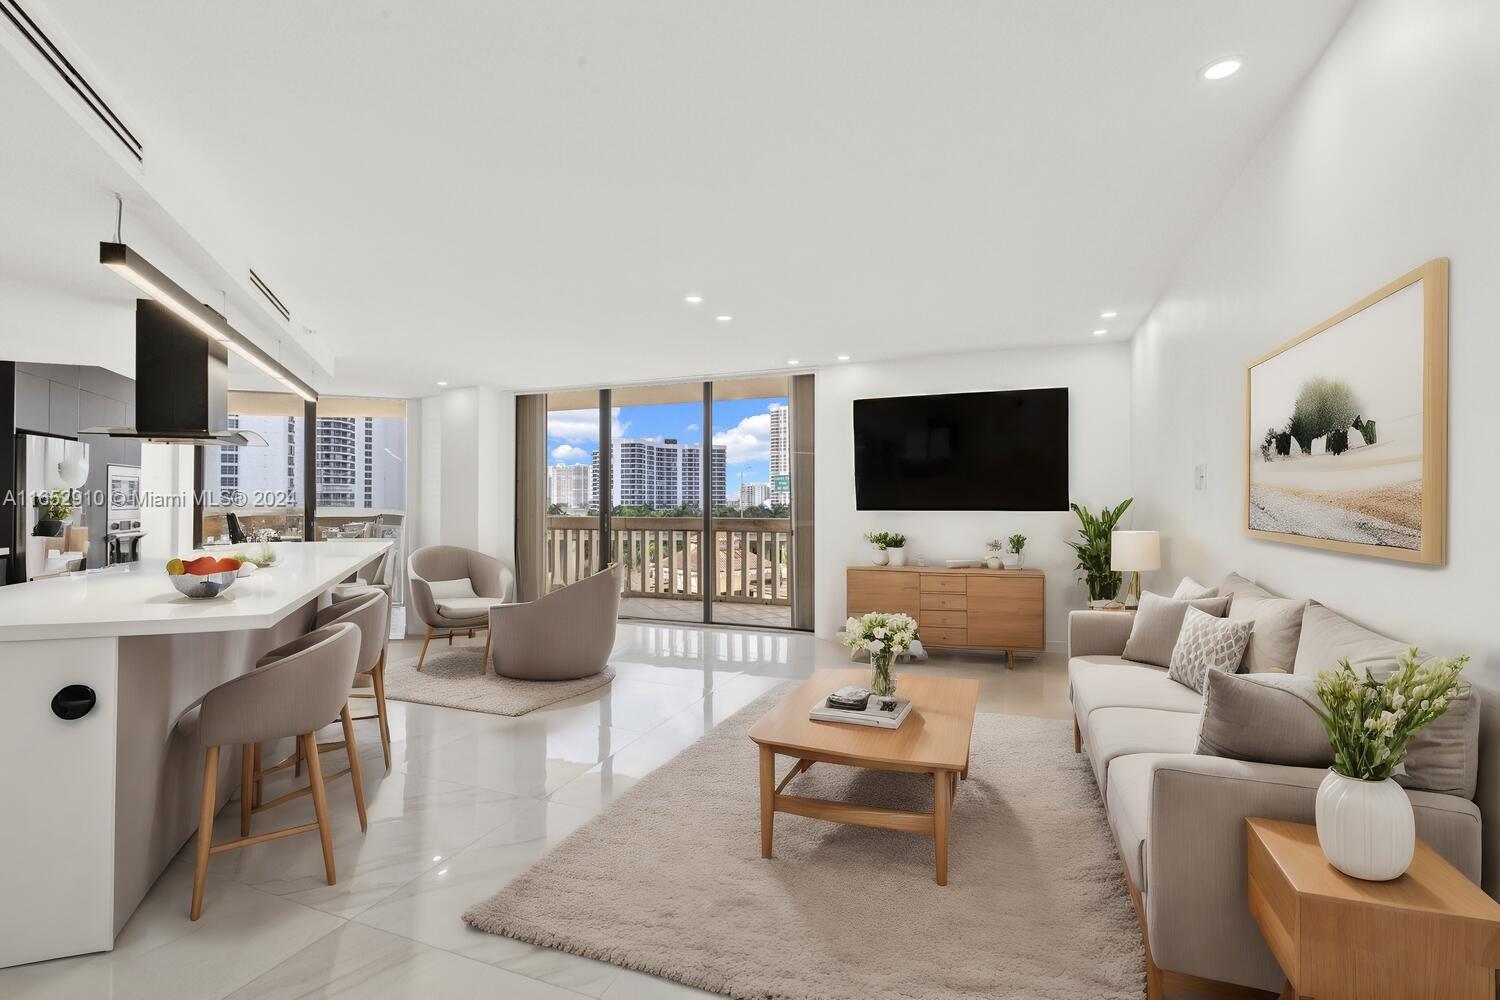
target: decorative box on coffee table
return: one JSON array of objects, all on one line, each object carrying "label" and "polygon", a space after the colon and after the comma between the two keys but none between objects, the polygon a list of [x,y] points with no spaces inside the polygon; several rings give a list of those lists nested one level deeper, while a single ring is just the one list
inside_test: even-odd
[{"label": "decorative box on coffee table", "polygon": [[1016,651],[1040,651],[1045,649],[1045,574],[1037,570],[1013,569],[859,566],[846,569],[846,610],[850,618],[872,612],[905,613],[918,621],[920,639],[926,648],[1004,653],[1010,668]]},{"label": "decorative box on coffee table", "polygon": [[1320,1000],[1494,1000],[1500,957],[1500,906],[1420,839],[1408,873],[1390,882],[1365,881],[1345,875],[1327,863],[1313,825],[1249,817],[1246,822],[1249,907],[1289,982],[1281,997]]}]

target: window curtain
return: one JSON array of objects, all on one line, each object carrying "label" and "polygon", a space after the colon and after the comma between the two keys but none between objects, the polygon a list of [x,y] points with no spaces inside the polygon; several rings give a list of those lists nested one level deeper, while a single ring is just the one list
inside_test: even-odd
[{"label": "window curtain", "polygon": [[791,568],[793,576],[792,628],[809,631],[814,630],[814,519],[815,483],[814,460],[814,417],[815,391],[814,374],[792,375],[789,393],[792,539]]},{"label": "window curtain", "polygon": [[517,599],[524,602],[539,599],[545,592],[546,566],[547,457],[546,452],[547,416],[547,396],[543,394],[527,394],[516,397],[516,515],[515,538]]}]

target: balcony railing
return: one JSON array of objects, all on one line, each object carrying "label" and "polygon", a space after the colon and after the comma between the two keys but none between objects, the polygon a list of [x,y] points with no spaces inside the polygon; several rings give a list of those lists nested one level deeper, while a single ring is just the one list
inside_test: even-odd
[{"label": "balcony railing", "polygon": [[[623,596],[691,600],[701,600],[703,527],[701,517],[613,517],[613,552],[606,557],[602,551],[597,517],[554,515],[547,518],[547,570],[549,590],[573,583],[614,562],[624,567]],[[791,605],[791,524],[787,518],[713,518],[714,573],[713,600],[772,605]]]}]

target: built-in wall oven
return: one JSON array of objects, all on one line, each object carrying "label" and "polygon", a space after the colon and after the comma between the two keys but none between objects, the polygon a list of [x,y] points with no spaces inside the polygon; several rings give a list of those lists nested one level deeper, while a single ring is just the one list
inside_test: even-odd
[{"label": "built-in wall oven", "polygon": [[105,558],[108,565],[138,561],[140,542],[146,531],[142,530],[141,513],[140,467],[110,464],[108,468],[108,492],[106,504]]}]

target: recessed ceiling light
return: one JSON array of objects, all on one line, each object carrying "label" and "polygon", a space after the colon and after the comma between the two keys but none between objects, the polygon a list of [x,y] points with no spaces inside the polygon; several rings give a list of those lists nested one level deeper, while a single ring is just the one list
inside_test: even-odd
[{"label": "recessed ceiling light", "polygon": [[1100,312],[1100,319],[1111,319],[1117,317],[1118,313],[1111,310],[1111,311]]},{"label": "recessed ceiling light", "polygon": [[733,317],[729,315],[718,315],[714,319],[720,323],[727,323],[732,322]]},{"label": "recessed ceiling light", "polygon": [[837,356],[837,360],[841,362],[846,362],[850,360],[850,355],[845,354],[841,354]]},{"label": "recessed ceiling light", "polygon": [[446,381],[442,381],[440,380],[436,382],[436,386],[443,387],[447,387],[449,383]]},{"label": "recessed ceiling light", "polygon": [[702,295],[691,294],[684,297],[684,302],[693,305],[700,304],[704,301]]},{"label": "recessed ceiling light", "polygon": [[788,359],[787,364],[790,366],[796,366],[800,364],[799,360],[795,358],[791,358],[793,359]]},{"label": "recessed ceiling light", "polygon": [[1093,336],[1104,336],[1109,332],[1105,329],[1098,329],[1093,331]]},{"label": "recessed ceiling light", "polygon": [[1238,72],[1243,67],[1244,59],[1237,57],[1226,57],[1209,64],[1200,71],[1200,78],[1209,81],[1216,81],[1228,78]]}]

